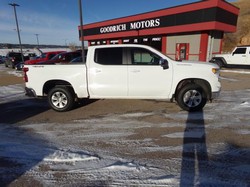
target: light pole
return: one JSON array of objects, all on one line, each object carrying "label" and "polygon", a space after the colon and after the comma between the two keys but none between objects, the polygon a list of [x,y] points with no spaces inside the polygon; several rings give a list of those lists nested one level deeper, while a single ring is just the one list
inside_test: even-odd
[{"label": "light pole", "polygon": [[82,50],[82,59],[83,63],[85,63],[85,59],[84,44],[84,38],[83,29],[83,25],[82,10],[82,4],[81,0],[79,0],[79,6],[80,20],[80,34],[81,38]]},{"label": "light pole", "polygon": [[16,6],[21,6],[15,3],[10,3],[8,4],[14,8],[14,12],[16,23],[17,30],[19,42],[21,54],[23,64],[24,62],[24,61],[22,49],[21,39],[20,35],[18,22],[17,17],[16,10]]},{"label": "light pole", "polygon": [[36,35],[37,42],[37,46],[39,49],[39,37],[38,39],[39,34],[34,34]]}]

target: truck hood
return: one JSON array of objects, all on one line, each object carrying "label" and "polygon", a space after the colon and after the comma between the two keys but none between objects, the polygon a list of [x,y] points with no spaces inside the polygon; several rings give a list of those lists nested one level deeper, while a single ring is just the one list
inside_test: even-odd
[{"label": "truck hood", "polygon": [[227,57],[231,55],[229,54],[217,54],[213,55],[213,57]]},{"label": "truck hood", "polygon": [[176,63],[178,64],[176,65],[185,66],[198,66],[200,67],[205,66],[203,67],[207,66],[206,67],[210,66],[212,68],[218,68],[220,67],[216,64],[208,62],[194,61],[190,61],[184,60]]}]

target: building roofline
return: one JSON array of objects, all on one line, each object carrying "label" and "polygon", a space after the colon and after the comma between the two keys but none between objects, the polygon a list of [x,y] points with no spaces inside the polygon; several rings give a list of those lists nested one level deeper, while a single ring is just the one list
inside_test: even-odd
[{"label": "building roofline", "polygon": [[92,23],[86,24],[84,25],[84,29],[92,28],[97,27],[108,25],[117,24],[117,23],[126,22],[129,20],[133,20],[134,21],[142,19],[140,18],[142,17],[147,19],[163,15],[168,15],[175,14],[183,12],[187,12],[200,9],[201,8],[208,8],[217,6],[226,9],[231,12],[238,15],[239,11],[239,8],[224,0],[201,0],[203,1],[199,1],[191,3],[180,5],[175,6],[173,7],[165,8],[161,9],[138,14],[121,17]]}]

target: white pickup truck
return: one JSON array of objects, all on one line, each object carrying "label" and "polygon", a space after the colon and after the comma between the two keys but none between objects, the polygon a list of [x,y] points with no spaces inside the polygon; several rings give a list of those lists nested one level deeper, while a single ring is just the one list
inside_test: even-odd
[{"label": "white pickup truck", "polygon": [[235,48],[231,54],[218,54],[214,55],[210,62],[215,63],[220,67],[241,67],[250,68],[250,46],[239,46]]},{"label": "white pickup truck", "polygon": [[178,62],[171,59],[155,49],[151,47],[143,45],[126,44],[122,45],[112,45],[92,46],[88,48],[86,63],[55,64],[53,65],[25,65],[24,69],[24,77],[26,84],[26,93],[28,96],[47,97],[50,107],[56,111],[63,112],[71,109],[76,101],[83,98],[96,99],[155,99],[173,101],[175,100],[182,109],[189,111],[194,111],[201,110],[207,102],[218,96],[221,88],[219,80],[219,68],[216,64],[201,62]]}]

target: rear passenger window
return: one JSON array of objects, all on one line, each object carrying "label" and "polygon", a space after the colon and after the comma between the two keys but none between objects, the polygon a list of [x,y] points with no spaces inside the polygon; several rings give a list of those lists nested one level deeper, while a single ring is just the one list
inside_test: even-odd
[{"label": "rear passenger window", "polygon": [[99,64],[106,65],[122,65],[123,53],[122,54],[123,48],[100,48],[95,50],[95,62]]}]

